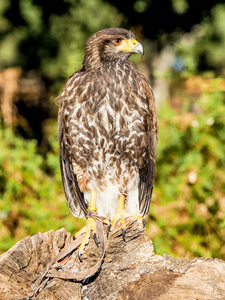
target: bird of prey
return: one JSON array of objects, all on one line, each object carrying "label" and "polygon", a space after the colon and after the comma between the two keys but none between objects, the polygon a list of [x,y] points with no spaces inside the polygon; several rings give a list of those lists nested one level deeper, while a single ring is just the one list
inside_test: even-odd
[{"label": "bird of prey", "polygon": [[125,217],[134,216],[141,222],[148,212],[151,200],[155,171],[158,131],[156,106],[151,86],[144,76],[138,72],[134,65],[128,59],[134,52],[143,55],[143,46],[135,38],[133,32],[119,28],[110,28],[101,30],[94,34],[87,40],[82,69],[70,76],[61,94],[56,98],[56,102],[60,104],[59,113],[59,129],[60,163],[63,184],[68,205],[73,215],[77,217],[86,217],[86,227],[81,231],[86,233],[78,251],[79,258],[83,252],[85,246],[88,242],[91,230],[96,235],[96,221],[92,218],[87,216],[87,211],[96,212],[100,216],[107,218],[112,226],[120,219],[123,236],[125,232]]}]

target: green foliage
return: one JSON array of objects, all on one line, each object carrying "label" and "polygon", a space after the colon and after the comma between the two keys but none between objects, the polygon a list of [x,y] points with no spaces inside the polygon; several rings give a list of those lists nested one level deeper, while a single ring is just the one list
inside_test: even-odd
[{"label": "green foliage", "polygon": [[82,224],[70,214],[69,209],[66,205],[66,203],[61,181],[59,168],[56,130],[51,136],[52,142],[52,147],[45,160],[37,151],[37,143],[34,141],[26,141],[13,134],[11,130],[5,129],[1,129],[0,141],[1,145],[0,160],[0,250],[5,251],[17,241],[28,235],[32,235],[40,231],[44,232],[51,229],[55,230],[64,226],[73,232],[78,229]]},{"label": "green foliage", "polygon": [[180,14],[184,14],[187,10],[189,8],[189,4],[188,4],[187,0],[172,0],[172,6],[174,10],[175,13]]},{"label": "green foliage", "polygon": [[[225,135],[224,127],[225,121],[225,108],[224,93],[203,94],[196,104],[198,113],[191,113],[184,109],[179,114],[167,106],[159,107],[159,139],[156,176],[154,195],[150,216],[148,234],[152,237],[157,252],[161,254],[167,252],[171,254],[183,257],[202,256],[225,258],[225,237],[224,233],[225,201],[225,157],[224,153]],[[153,234],[150,230],[153,226]]]},{"label": "green foliage", "polygon": [[186,33],[183,37],[180,42],[177,43],[176,48],[177,54],[184,58],[186,70],[189,74],[198,73],[201,68],[204,71],[210,69],[218,74],[225,74],[225,53],[224,49],[225,45],[225,4],[216,4],[211,11],[210,16],[205,17],[202,22],[194,27],[191,33]]}]

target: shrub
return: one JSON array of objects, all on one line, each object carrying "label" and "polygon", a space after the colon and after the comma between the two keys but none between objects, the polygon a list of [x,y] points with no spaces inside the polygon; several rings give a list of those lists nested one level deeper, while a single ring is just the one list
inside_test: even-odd
[{"label": "shrub", "polygon": [[61,181],[57,151],[57,133],[53,134],[50,139],[54,140],[52,148],[45,159],[37,152],[37,143],[33,140],[27,141],[17,136],[10,129],[1,129],[0,141],[1,145],[0,160],[0,225],[1,229],[0,234],[0,250],[4,251],[11,247],[15,242],[29,235],[36,234],[38,231],[55,230],[65,225],[69,231],[77,230],[82,224],[70,214],[69,209],[66,204],[65,198]]},{"label": "shrub", "polygon": [[[168,253],[183,257],[200,256],[225,257],[225,236],[224,231],[225,223],[224,219],[225,213],[225,157],[224,153],[225,137],[225,115],[224,94],[218,92],[203,94],[195,105],[195,111],[200,113],[191,113],[186,109],[178,113],[167,106],[159,108],[159,140],[155,186],[153,202],[150,211],[150,219],[148,233],[153,239],[157,253]],[[150,233],[153,226],[153,234]]]}]

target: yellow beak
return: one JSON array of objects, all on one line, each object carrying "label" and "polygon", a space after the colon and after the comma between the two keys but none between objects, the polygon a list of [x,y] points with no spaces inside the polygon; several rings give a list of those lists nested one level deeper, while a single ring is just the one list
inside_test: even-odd
[{"label": "yellow beak", "polygon": [[144,50],[142,44],[137,41],[137,40],[133,38],[128,40],[123,40],[121,44],[120,45],[119,50],[121,51],[133,53],[137,53],[141,54],[141,58],[144,54]]}]

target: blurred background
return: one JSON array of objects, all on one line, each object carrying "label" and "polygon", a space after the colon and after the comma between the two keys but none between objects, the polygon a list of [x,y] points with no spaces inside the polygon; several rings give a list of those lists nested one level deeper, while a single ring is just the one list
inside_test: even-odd
[{"label": "blurred background", "polygon": [[225,66],[225,1],[211,0],[203,1],[189,0],[125,0],[121,1],[99,0],[57,0],[53,2],[40,0],[0,0],[0,180],[0,251],[4,252],[19,240],[27,236],[53,229],[64,227],[73,234],[84,225],[85,221],[73,217],[66,204],[59,168],[57,130],[57,107],[54,103],[54,99],[61,91],[71,73],[81,69],[86,39],[96,31],[109,27],[122,27],[132,30],[145,49],[145,55],[142,60],[137,56],[133,56],[132,60],[140,71],[150,80],[157,101],[159,121],[159,139],[156,177],[153,198],[146,226],[146,233],[153,241],[156,253],[160,254],[167,253],[176,257],[189,258],[197,256],[207,256],[225,259]]}]

